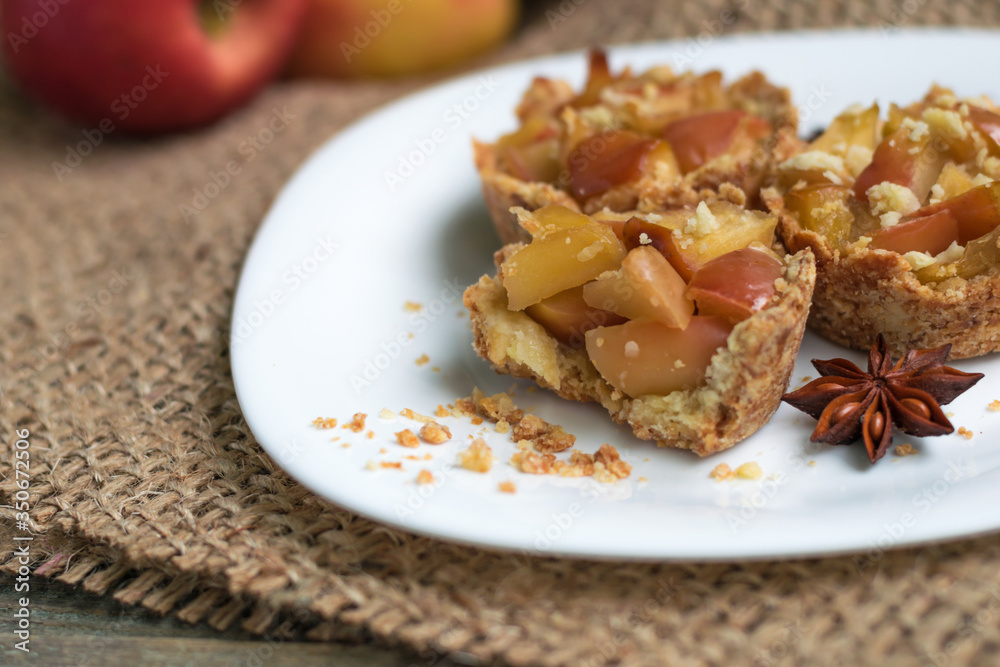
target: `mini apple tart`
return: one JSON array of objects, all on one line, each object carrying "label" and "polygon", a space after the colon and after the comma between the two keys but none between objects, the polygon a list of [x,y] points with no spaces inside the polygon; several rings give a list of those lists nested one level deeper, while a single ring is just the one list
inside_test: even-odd
[{"label": "mini apple tart", "polygon": [[798,151],[797,110],[791,103],[788,90],[771,84],[757,71],[725,86],[720,72],[676,74],[664,65],[634,76],[628,68],[616,76],[610,72],[604,51],[591,52],[588,81],[579,94],[566,82],[539,77],[535,79],[515,111],[521,127],[490,144],[474,143],[475,161],[481,176],[485,200],[504,243],[530,240],[509,211],[513,206],[533,210],[552,203],[583,212],[651,210],[696,204],[725,183],[741,188],[752,201],[775,163]]},{"label": "mini apple tart", "polygon": [[497,277],[484,276],[464,292],[464,303],[470,312],[476,352],[502,374],[530,378],[570,400],[601,402],[616,422],[629,424],[639,438],[654,440],[661,446],[689,449],[703,456],[731,447],[760,428],[775,411],[788,384],[805,327],[815,276],[814,260],[808,249],[792,257],[773,252],[775,216],[745,209],[722,199],[665,212],[589,216],[560,205],[549,205],[531,212],[521,207],[512,212],[532,241],[507,245],[496,253]]},{"label": "mini apple tart", "polygon": [[878,107],[852,107],[840,115],[805,151],[778,165],[776,186],[761,193],[770,210],[780,215],[779,235],[791,253],[809,247],[817,257],[817,280],[810,326],[829,339],[857,349],[868,349],[880,332],[894,354],[952,344],[951,357],[966,358],[1000,350],[1000,181],[1000,111],[986,98],[959,100],[950,90],[934,87],[921,101],[904,108],[891,105],[887,119],[881,121]]}]

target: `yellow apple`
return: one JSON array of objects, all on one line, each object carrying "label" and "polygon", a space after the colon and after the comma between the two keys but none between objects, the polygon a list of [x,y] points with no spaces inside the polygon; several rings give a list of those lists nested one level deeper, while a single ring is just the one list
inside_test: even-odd
[{"label": "yellow apple", "polygon": [[452,66],[481,53],[501,42],[515,25],[518,13],[518,0],[310,0],[304,29],[290,68],[292,75],[342,77],[397,76]]}]

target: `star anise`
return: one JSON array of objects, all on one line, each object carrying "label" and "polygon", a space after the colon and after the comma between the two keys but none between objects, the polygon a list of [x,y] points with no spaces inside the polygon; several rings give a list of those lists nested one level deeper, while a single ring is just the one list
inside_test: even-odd
[{"label": "star anise", "polygon": [[944,365],[952,345],[926,350],[911,350],[894,365],[884,339],[880,333],[870,351],[867,373],[846,359],[813,360],[813,365],[822,376],[797,390],[782,397],[784,401],[819,420],[810,440],[837,445],[847,445],[862,437],[871,463],[883,457],[892,442],[893,424],[905,433],[919,437],[950,434],[955,430],[941,409],[984,377],[982,373],[966,373]]}]

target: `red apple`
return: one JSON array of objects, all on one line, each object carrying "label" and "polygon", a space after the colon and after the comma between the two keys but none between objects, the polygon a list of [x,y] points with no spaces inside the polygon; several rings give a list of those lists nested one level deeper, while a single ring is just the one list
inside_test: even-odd
[{"label": "red apple", "polygon": [[871,248],[887,250],[902,254],[913,251],[936,255],[947,249],[959,236],[958,224],[953,215],[947,210],[941,210],[928,215],[902,221],[894,226],[876,232],[872,237]]},{"label": "red apple", "polygon": [[674,121],[664,129],[663,135],[673,150],[682,172],[686,173],[694,170],[728,151],[742,134],[748,143],[766,137],[771,131],[771,126],[767,121],[759,117],[750,115],[741,110],[723,110],[704,113]]},{"label": "red apple", "polygon": [[687,296],[693,299],[698,308],[698,314],[722,317],[734,324],[746,319],[767,305],[776,292],[775,281],[782,275],[782,265],[778,260],[765,252],[750,248],[728,252],[708,262],[696,271],[692,277],[687,290]]},{"label": "red apple", "polygon": [[631,397],[646,395],[665,395],[677,390],[698,386],[704,382],[705,373],[711,359],[720,347],[724,346],[733,326],[723,318],[693,315],[686,329],[673,328],[659,322],[648,320],[634,320],[617,326],[599,327],[588,331],[586,335],[587,353],[595,367],[608,383]]},{"label": "red apple", "polygon": [[992,232],[1000,223],[1000,182],[994,181],[973,188],[958,196],[920,209],[907,216],[903,221],[922,219],[943,212],[948,212],[957,223],[957,236],[953,239],[962,245]]},{"label": "red apple", "polygon": [[932,135],[927,133],[917,140],[911,139],[911,130],[905,127],[901,127],[878,145],[873,155],[872,161],[858,176],[854,185],[855,197],[867,203],[867,190],[873,186],[885,182],[890,182],[909,188],[920,202],[925,201],[929,192],[937,180],[948,157],[932,140]]},{"label": "red apple", "polygon": [[159,0],[150,3],[131,0],[90,0],[86,2],[50,2],[51,9],[36,0],[1,0],[0,5],[0,30],[4,36],[2,53],[13,79],[30,95],[76,122],[98,128],[105,133],[117,129],[136,134],[171,131],[209,123],[248,100],[282,69],[299,32],[305,10],[305,0]]},{"label": "red apple", "polygon": [[641,175],[644,158],[656,146],[656,141],[644,138],[630,131],[605,131],[584,140],[571,151],[567,159],[572,192],[576,197],[584,199],[601,194],[616,186],[637,180]]},{"label": "red apple", "polygon": [[526,308],[524,312],[541,325],[556,339],[573,348],[582,348],[585,342],[584,335],[588,331],[599,326],[622,324],[626,319],[605,309],[591,307],[584,301],[582,285],[558,293]]}]

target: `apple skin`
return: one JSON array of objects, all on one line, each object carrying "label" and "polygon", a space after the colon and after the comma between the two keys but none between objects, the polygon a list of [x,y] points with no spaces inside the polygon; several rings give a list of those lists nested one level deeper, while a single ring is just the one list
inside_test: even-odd
[{"label": "apple skin", "polygon": [[308,0],[307,20],[290,67],[293,76],[354,78],[361,77],[392,77],[446,68],[473,57],[500,43],[511,32],[518,18],[518,0]]},{"label": "apple skin", "polygon": [[31,36],[21,40],[3,39],[2,56],[13,79],[27,94],[71,120],[87,126],[113,127],[130,134],[149,134],[174,131],[207,124],[248,100],[282,70],[301,30],[307,0],[217,0],[206,9],[212,16],[224,18],[215,37],[209,35],[202,22],[201,3],[196,0],[158,0],[149,3],[130,0],[96,0],[59,4],[34,33],[24,28],[41,12],[37,0],[0,0],[0,33]]}]

